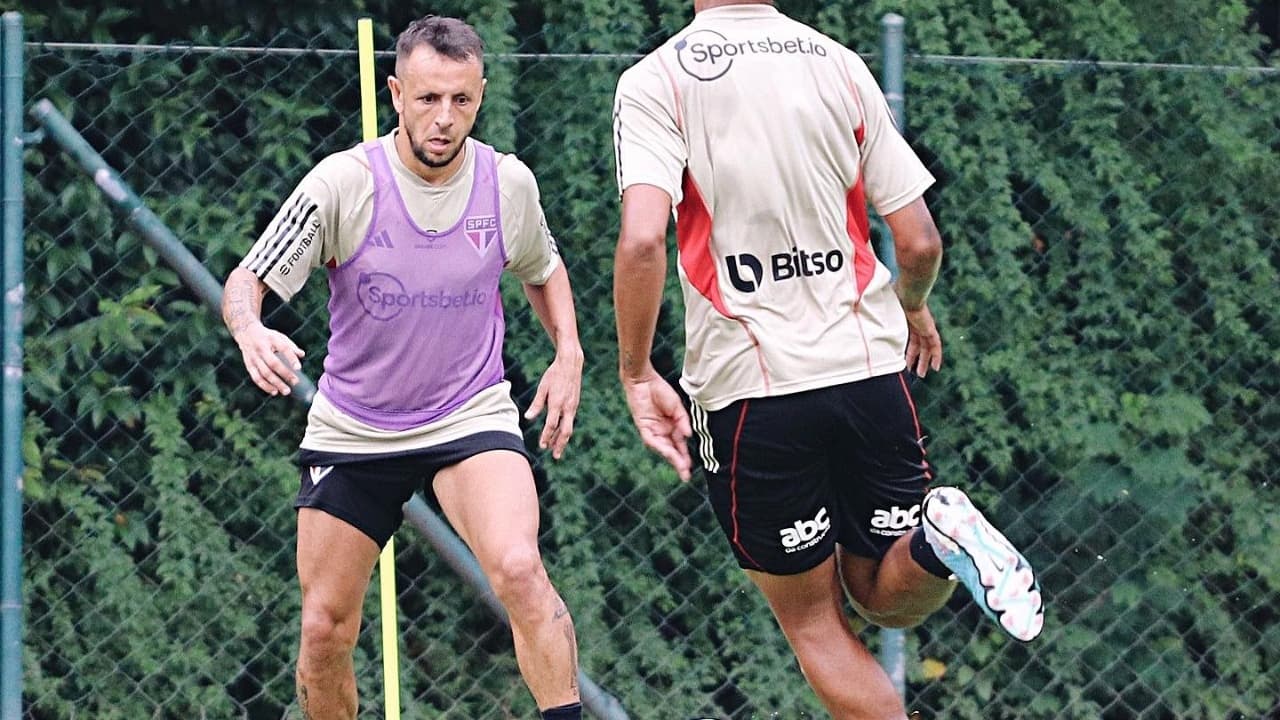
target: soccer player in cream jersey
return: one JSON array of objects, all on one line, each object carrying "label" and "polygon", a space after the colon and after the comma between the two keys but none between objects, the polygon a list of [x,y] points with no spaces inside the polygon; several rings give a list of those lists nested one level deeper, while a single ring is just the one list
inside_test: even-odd
[{"label": "soccer player in cream jersey", "polygon": [[393,133],[324,159],[305,177],[226,284],[224,315],[254,382],[271,395],[289,393],[302,352],[286,336],[262,326],[260,304],[268,288],[287,300],[299,289],[312,269],[326,266],[331,294],[329,350],[301,445],[297,561],[302,594],[302,635],[297,670],[298,703],[306,719],[356,718],[357,694],[352,662],[366,586],[379,551],[402,521],[402,506],[416,490],[429,485],[453,526],[468,544],[510,616],[519,668],[545,720],[580,719],[575,633],[568,610],[547,577],[537,545],[539,512],[534,483],[502,363],[504,326],[498,282],[504,269],[521,280],[531,305],[554,342],[555,353],[526,417],[548,412],[539,443],[559,459],[570,437],[579,397],[582,357],[569,281],[544,220],[534,176],[522,162],[469,138],[483,95],[483,45],[471,26],[457,20],[429,16],[411,24],[397,39],[395,76],[388,81],[400,124]]},{"label": "soccer player in cream jersey", "polygon": [[[886,101],[858,55],[760,0],[695,0],[693,22],[622,75],[617,88],[613,126],[623,223],[616,252],[615,289],[621,381],[640,437],[688,480],[695,455],[707,476],[710,500],[736,560],[762,591],[819,699],[836,719],[901,720],[906,713],[889,680],[845,621],[842,602],[846,592],[860,615],[885,627],[916,625],[948,600],[957,578],[1005,632],[1027,642],[1043,629],[1043,608],[1037,580],[1028,562],[956,488],[937,487],[910,392],[908,372],[922,376],[940,367],[943,347],[926,301],[939,269],[942,243],[922,196],[934,180],[892,124]],[[674,208],[680,277],[685,303],[686,350],[681,384],[690,398],[688,410],[648,360],[667,266],[665,237]],[[900,275],[894,283],[871,249],[867,202],[883,216],[893,235]]]}]

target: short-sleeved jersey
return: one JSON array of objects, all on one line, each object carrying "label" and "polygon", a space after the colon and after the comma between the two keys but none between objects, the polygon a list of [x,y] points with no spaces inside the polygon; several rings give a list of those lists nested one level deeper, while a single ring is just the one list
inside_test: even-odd
[{"label": "short-sleeved jersey", "polygon": [[895,128],[885,99],[868,68],[854,52],[765,4],[723,6],[699,12],[692,23],[621,76],[615,100],[614,137],[620,191],[637,184],[654,185],[671,195],[676,221],[680,276],[686,305],[686,349],[682,385],[697,403],[712,411],[741,398],[788,394],[895,372],[905,367],[906,322],[887,270],[871,249],[867,201],[883,216],[919,199],[934,180]]},{"label": "short-sleeved jersey", "polygon": [[[324,158],[302,180],[239,265],[251,271],[283,299],[289,300],[303,285],[312,270],[323,266],[338,267],[355,254],[366,237],[374,212],[374,181],[365,152],[357,146]],[[509,384],[504,382],[486,389],[441,420],[403,431],[382,430],[350,417],[321,394],[313,400],[302,448],[345,453],[384,453],[411,450],[453,440],[475,431],[506,430],[518,432],[518,416],[510,399]],[[556,243],[546,224],[535,179],[528,167],[512,154],[496,154],[502,235],[507,261],[506,269],[523,282],[536,285],[545,283],[560,262]],[[455,226],[467,206],[475,176],[475,148],[468,138],[463,166],[451,179],[439,185],[428,184],[404,165],[395,149],[394,132],[379,138],[407,213],[419,228],[435,233]]]}]

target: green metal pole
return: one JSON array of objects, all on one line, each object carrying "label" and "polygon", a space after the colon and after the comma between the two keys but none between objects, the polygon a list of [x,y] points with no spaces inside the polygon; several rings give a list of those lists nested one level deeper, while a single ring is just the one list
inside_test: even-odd
[{"label": "green metal pole", "polygon": [[[46,98],[35,103],[30,114],[61,147],[76,160],[83,170],[92,177],[98,187],[153,249],[176,271],[182,279],[216,315],[221,315],[222,286],[207,269],[142,201],[105,160]],[[316,392],[314,382],[299,372],[299,382],[293,386],[293,397],[309,405]]]},{"label": "green metal pole", "polygon": [[882,88],[886,99],[900,132],[906,132],[904,68],[905,60],[905,41],[904,37],[905,19],[896,13],[888,13],[882,19],[882,54],[884,64],[882,70]]},{"label": "green metal pole", "polygon": [[[882,89],[899,131],[905,134],[906,128],[904,74],[905,49],[904,34],[905,19],[901,15],[890,13],[882,17]],[[879,661],[891,680],[900,697],[906,699],[906,631],[899,629],[882,629],[880,633]],[[896,278],[898,274],[892,235],[885,224],[878,256]]]},{"label": "green metal pole", "polygon": [[0,717],[4,720],[22,720],[22,509],[23,349],[23,167],[22,106],[23,67],[22,18],[18,12],[7,12],[2,17],[3,51],[3,124],[0,168],[3,174],[3,247],[0,251],[0,283],[3,287],[3,319],[0,325],[0,352],[3,358],[3,379],[0,383],[0,534],[0,697]]},{"label": "green metal pole", "polygon": [[[882,68],[881,87],[899,131],[905,134],[905,109],[903,72],[904,54],[904,17],[890,12],[881,19],[882,38],[881,56],[883,63]],[[877,254],[882,263],[889,269],[893,278],[897,276],[896,256],[891,234],[883,220],[876,216],[875,221],[880,239],[877,248]]]}]

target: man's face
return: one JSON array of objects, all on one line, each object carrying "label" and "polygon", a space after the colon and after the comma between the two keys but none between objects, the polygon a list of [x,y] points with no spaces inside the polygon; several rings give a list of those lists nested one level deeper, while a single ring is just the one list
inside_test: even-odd
[{"label": "man's face", "polygon": [[413,153],[418,161],[431,168],[445,168],[456,159],[475,122],[482,98],[485,85],[481,63],[475,59],[459,62],[440,55],[428,46],[420,46],[407,58],[397,64],[397,75],[388,79],[393,103],[400,116],[401,129],[406,133]]}]

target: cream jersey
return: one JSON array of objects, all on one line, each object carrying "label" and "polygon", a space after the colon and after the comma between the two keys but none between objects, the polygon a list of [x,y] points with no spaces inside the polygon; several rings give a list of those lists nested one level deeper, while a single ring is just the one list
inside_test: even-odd
[{"label": "cream jersey", "polygon": [[681,384],[694,400],[710,411],[742,398],[789,394],[903,370],[908,327],[888,272],[871,247],[867,202],[884,216],[917,200],[934,180],[895,128],[888,106],[872,74],[857,54],[767,5],[726,5],[697,13],[692,23],[620,76],[615,100],[614,134],[619,190],[638,184],[654,185],[670,194],[676,219],[679,275],[686,305],[686,351]]},{"label": "cream jersey", "polygon": [[[365,239],[374,211],[374,183],[365,152],[357,146],[324,158],[302,180],[239,265],[256,274],[273,292],[288,301],[301,288],[312,270],[322,266],[335,267],[352,257]],[[497,430],[520,434],[518,412],[510,397],[510,385],[504,382],[486,389],[441,420],[407,430],[389,431],[368,425],[345,414],[320,393],[313,400],[302,448],[345,453],[387,453],[429,447],[480,431]],[[543,285],[560,263],[556,242],[546,223],[535,178],[527,166],[513,155],[498,153],[496,160],[506,269],[526,284]],[[407,213],[420,228],[433,232],[448,229],[459,221],[469,199],[475,174],[475,152],[468,138],[462,167],[451,179],[439,185],[428,184],[404,165],[394,146],[395,131],[380,138]]]}]

